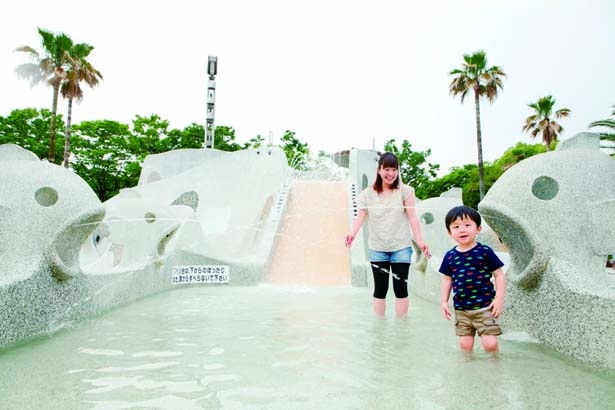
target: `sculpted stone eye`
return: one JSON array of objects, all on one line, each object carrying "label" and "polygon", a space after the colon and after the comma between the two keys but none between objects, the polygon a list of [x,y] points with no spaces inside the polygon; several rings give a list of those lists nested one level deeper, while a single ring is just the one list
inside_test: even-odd
[{"label": "sculpted stone eye", "polygon": [[44,207],[54,206],[58,199],[58,194],[56,190],[50,187],[41,187],[36,191],[34,196],[37,203]]},{"label": "sculpted stone eye", "polygon": [[434,222],[434,217],[432,213],[428,212],[422,214],[420,220],[426,224],[430,224]]},{"label": "sculpted stone eye", "polygon": [[559,186],[558,182],[554,179],[550,177],[546,176],[540,176],[533,181],[532,188],[532,192],[535,197],[542,200],[550,200],[556,197],[559,191]]}]

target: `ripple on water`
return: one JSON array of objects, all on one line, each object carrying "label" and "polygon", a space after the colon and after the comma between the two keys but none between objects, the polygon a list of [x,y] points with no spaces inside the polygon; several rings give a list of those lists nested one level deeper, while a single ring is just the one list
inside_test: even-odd
[{"label": "ripple on water", "polygon": [[223,354],[225,350],[222,348],[216,347],[218,348],[212,348],[207,354],[211,356],[219,355]]},{"label": "ripple on water", "polygon": [[182,352],[172,351],[142,351],[144,352],[140,352],[132,354],[132,357],[136,358],[147,357],[155,357],[159,358],[170,357],[175,357],[183,355],[183,353]]},{"label": "ripple on water", "polygon": [[118,356],[125,355],[123,351],[107,349],[84,348],[81,348],[77,350],[80,353],[93,355],[106,356]]},{"label": "ripple on water", "polygon": [[157,370],[177,366],[180,362],[159,362],[157,363],[150,363],[128,367],[111,367],[101,368],[95,371],[103,373],[131,372],[149,370]]},{"label": "ripple on water", "polygon": [[86,392],[90,394],[97,394],[108,393],[119,390],[128,389],[134,389],[140,391],[166,391],[170,393],[191,393],[203,391],[204,387],[196,381],[179,381],[181,382],[162,380],[154,380],[137,375],[130,377],[104,377],[92,379],[83,379],[82,381],[91,385],[93,387]]},{"label": "ripple on water", "polygon": [[[394,300],[390,298],[386,320],[376,319],[371,310],[371,293],[364,289],[326,289],[307,293],[264,287],[194,287],[163,293],[111,312],[102,320],[95,318],[52,336],[0,353],[0,408],[27,410],[44,410],[185,409],[364,409],[395,408],[440,409],[483,408],[486,403],[496,409],[608,409],[615,400],[615,377],[559,355],[523,334],[508,332],[501,339],[501,353],[496,359],[483,352],[477,340],[475,353],[469,356],[460,354],[452,323],[443,319],[438,305],[413,298],[407,320],[394,319]],[[202,313],[184,312],[183,300],[189,300]],[[195,331],[177,333],[175,329],[189,329]]]},{"label": "ripple on water", "polygon": [[204,386],[210,385],[210,384],[214,383],[225,382],[236,381],[240,380],[240,377],[236,375],[230,374],[220,374],[218,375],[209,375],[204,377],[200,379],[200,383]]},{"label": "ripple on water", "polygon": [[152,399],[140,401],[129,401],[113,400],[95,401],[89,400],[84,402],[87,404],[92,404],[94,407],[87,406],[91,410],[111,410],[142,409],[173,410],[201,410],[204,408],[201,404],[207,397],[191,400],[180,396],[170,395],[165,395],[163,396]]}]

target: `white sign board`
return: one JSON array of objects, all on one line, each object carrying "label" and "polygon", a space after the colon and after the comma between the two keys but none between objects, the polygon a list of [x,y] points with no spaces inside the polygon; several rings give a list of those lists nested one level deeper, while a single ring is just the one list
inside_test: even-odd
[{"label": "white sign board", "polygon": [[183,284],[206,283],[228,283],[229,281],[230,267],[226,265],[182,265],[173,267],[172,284],[176,285]]}]

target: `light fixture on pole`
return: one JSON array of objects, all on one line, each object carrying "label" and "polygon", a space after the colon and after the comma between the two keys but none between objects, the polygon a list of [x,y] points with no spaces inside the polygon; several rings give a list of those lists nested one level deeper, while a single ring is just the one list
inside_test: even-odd
[{"label": "light fixture on pole", "polygon": [[215,81],[215,77],[217,73],[217,56],[208,56],[208,64],[207,68],[208,78],[207,101],[206,126],[205,133],[205,142],[204,144],[205,148],[214,148],[214,130],[215,108],[215,92],[216,86]]}]

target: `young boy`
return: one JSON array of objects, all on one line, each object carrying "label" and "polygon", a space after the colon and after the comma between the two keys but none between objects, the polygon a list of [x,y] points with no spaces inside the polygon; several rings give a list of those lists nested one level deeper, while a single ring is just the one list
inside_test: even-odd
[{"label": "young boy", "polygon": [[[451,317],[448,302],[452,288],[454,294],[453,299],[455,311],[455,330],[459,340],[461,350],[471,352],[474,344],[474,337],[477,332],[484,350],[490,352],[498,352],[498,336],[502,334],[497,318],[502,314],[506,286],[504,273],[502,269],[503,264],[491,248],[476,241],[476,237],[481,230],[481,215],[469,206],[457,206],[450,210],[445,217],[445,222],[448,233],[457,245],[446,253],[439,270],[442,275],[441,304],[444,315],[448,321]],[[495,280],[495,288],[491,281],[492,275]]]}]

